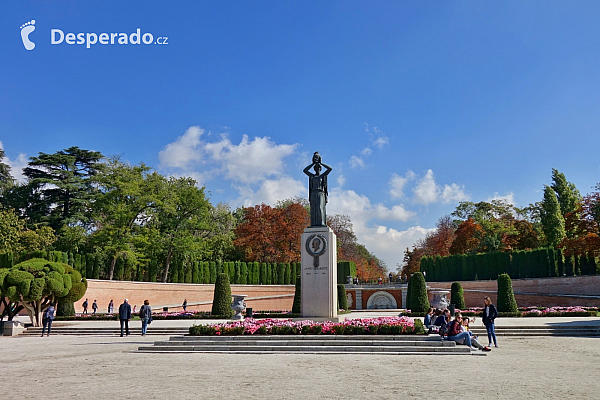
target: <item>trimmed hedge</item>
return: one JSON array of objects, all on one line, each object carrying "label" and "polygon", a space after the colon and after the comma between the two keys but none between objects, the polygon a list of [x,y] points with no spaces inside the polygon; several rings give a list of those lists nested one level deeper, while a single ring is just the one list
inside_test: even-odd
[{"label": "trimmed hedge", "polygon": [[338,309],[348,310],[348,306],[346,294],[345,285],[343,284],[338,284],[337,287],[338,307]]},{"label": "trimmed hedge", "polygon": [[465,303],[463,291],[463,289],[460,283],[458,282],[454,282],[451,287],[451,302],[456,308],[461,309],[461,310],[466,308]]},{"label": "trimmed hedge", "polygon": [[411,311],[418,312],[426,312],[430,308],[430,304],[428,298],[425,280],[421,272],[417,272],[411,276],[408,285],[408,291],[410,294],[410,299],[409,303],[411,307]]},{"label": "trimmed hedge", "polygon": [[434,257],[423,257],[420,261],[420,271],[425,273],[428,282],[451,281],[494,280],[500,275],[504,273],[508,274],[512,279],[527,278],[558,277],[562,276],[593,275],[599,273],[595,257],[591,254],[564,258],[560,249],[546,248],[532,250],[516,251],[511,253],[501,252],[495,252],[476,254],[462,254],[443,257],[438,255]]},{"label": "trimmed hedge", "polygon": [[497,295],[497,305],[499,313],[503,312],[514,313],[518,312],[518,307],[514,295],[512,287],[512,283],[509,274],[503,274],[498,277],[497,286],[498,284]]},{"label": "trimmed hedge", "polygon": [[231,307],[231,291],[228,274],[224,273],[217,274],[216,280],[211,314],[216,315],[223,316],[230,319],[233,315],[233,311]]}]

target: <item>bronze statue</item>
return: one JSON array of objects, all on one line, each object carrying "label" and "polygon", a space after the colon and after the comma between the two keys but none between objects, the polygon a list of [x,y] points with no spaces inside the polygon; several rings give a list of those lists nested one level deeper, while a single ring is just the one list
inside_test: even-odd
[{"label": "bronze statue", "polygon": [[[326,206],[328,193],[327,186],[327,175],[331,172],[332,168],[322,162],[321,157],[318,152],[315,152],[312,159],[312,163],[304,169],[304,173],[309,176],[309,199],[310,207],[311,227],[318,226],[326,226]],[[323,166],[326,170],[322,174],[320,173]],[[314,166],[314,174],[309,171]]]}]

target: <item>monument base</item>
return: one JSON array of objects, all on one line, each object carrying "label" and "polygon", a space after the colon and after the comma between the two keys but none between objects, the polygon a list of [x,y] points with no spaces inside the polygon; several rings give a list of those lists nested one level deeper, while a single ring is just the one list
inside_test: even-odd
[{"label": "monument base", "polygon": [[336,236],[328,226],[306,228],[301,237],[301,314],[303,318],[309,318],[316,321],[316,318],[322,318],[327,321],[337,317],[338,308],[337,289],[337,251]]}]

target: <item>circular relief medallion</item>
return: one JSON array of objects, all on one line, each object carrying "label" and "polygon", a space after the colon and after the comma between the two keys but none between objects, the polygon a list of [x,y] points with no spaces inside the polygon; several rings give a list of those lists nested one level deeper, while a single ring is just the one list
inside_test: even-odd
[{"label": "circular relief medallion", "polygon": [[311,234],[308,238],[305,244],[305,247],[309,255],[314,256],[312,257],[317,257],[324,254],[326,250],[327,246],[327,240],[323,235],[319,234]]}]

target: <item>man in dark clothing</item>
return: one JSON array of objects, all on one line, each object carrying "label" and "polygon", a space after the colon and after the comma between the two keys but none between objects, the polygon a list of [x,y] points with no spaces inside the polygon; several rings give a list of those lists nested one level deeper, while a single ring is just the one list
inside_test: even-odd
[{"label": "man in dark clothing", "polygon": [[131,318],[131,307],[128,303],[128,299],[124,299],[124,302],[120,305],[119,310],[119,315],[121,330],[121,335],[119,336],[123,337],[124,326],[127,334],[125,335],[129,335],[129,328],[128,323]]},{"label": "man in dark clothing", "polygon": [[86,299],[82,305],[83,309],[83,313],[81,314],[88,314],[87,307],[88,309],[88,300],[86,297]]},{"label": "man in dark clothing", "polygon": [[98,308],[97,301],[98,300],[94,300],[93,304],[92,305],[93,315],[96,314]]}]

